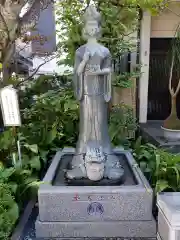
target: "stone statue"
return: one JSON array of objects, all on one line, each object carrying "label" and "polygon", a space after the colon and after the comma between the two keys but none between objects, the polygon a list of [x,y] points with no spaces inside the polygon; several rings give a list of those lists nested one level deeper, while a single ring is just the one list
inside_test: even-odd
[{"label": "stone statue", "polygon": [[113,153],[108,132],[108,103],[111,98],[111,55],[108,49],[96,41],[100,36],[100,15],[94,6],[90,5],[86,10],[84,18],[85,22],[85,25],[83,33],[84,38],[87,39],[87,43],[76,50],[74,72],[74,78],[75,94],[80,103],[80,128],[79,137],[76,148],[76,152],[72,160],[71,167],[66,174],[67,179],[76,179],[87,178],[93,181],[97,181],[104,178],[116,180],[120,179],[124,175],[124,170],[120,164],[118,158]]}]

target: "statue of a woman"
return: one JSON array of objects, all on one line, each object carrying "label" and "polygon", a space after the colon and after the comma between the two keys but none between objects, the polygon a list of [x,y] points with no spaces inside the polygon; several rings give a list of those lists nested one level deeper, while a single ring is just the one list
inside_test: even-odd
[{"label": "statue of a woman", "polygon": [[[96,41],[100,36],[100,14],[97,12],[95,7],[91,5],[87,9],[85,13],[85,25],[83,35],[88,40],[87,43],[76,50],[74,73],[74,78],[75,94],[80,103],[80,128],[79,137],[76,148],[76,153],[72,161],[72,169],[67,172],[67,176],[69,179],[82,178],[88,178],[95,181],[105,178],[114,179],[118,179],[122,177],[124,171],[119,162],[119,159],[113,154],[108,131],[108,103],[111,98],[111,55],[108,49]],[[92,157],[90,157],[90,153],[92,153]]]}]

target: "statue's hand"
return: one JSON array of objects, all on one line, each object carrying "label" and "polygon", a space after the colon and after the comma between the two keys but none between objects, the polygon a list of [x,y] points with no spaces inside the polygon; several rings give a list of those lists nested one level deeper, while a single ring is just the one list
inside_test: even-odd
[{"label": "statue's hand", "polygon": [[82,74],[83,70],[82,66],[80,64],[77,70],[77,75],[80,76]]},{"label": "statue's hand", "polygon": [[85,52],[84,57],[83,55],[83,59],[87,64],[87,62],[90,58],[90,53],[89,52]]},{"label": "statue's hand", "polygon": [[85,67],[87,62],[88,61],[90,57],[90,53],[88,52],[86,52],[83,57],[83,59],[81,63],[80,62],[78,69],[77,67],[77,72],[78,76],[80,76],[84,70]]},{"label": "statue's hand", "polygon": [[107,75],[112,71],[108,68],[103,68],[105,69],[101,69],[94,71],[89,71],[88,70],[87,75]]},{"label": "statue's hand", "polygon": [[100,73],[101,69],[100,71],[96,72],[98,71],[94,72],[96,71],[92,72],[94,71],[90,71],[86,72],[86,75],[91,76],[91,75],[94,76],[100,75]]}]

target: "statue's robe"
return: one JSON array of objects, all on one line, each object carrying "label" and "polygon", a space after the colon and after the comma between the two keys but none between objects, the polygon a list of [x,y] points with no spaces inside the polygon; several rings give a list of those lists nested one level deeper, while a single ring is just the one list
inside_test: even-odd
[{"label": "statue's robe", "polygon": [[[99,69],[111,68],[111,56],[109,50],[103,46],[98,43],[92,44],[94,45],[86,44],[77,49],[76,54],[74,72],[74,76],[75,94],[77,98],[80,102],[80,129],[78,142],[76,148],[76,153],[79,154],[86,153],[87,146],[92,147],[102,147],[104,153],[108,154],[112,153],[109,135],[108,132],[108,103],[111,97],[111,79],[110,75],[87,75],[88,71],[94,72]],[[85,67],[84,72],[78,77],[77,72],[78,67],[81,62],[86,51],[90,52],[90,58],[87,63]]]}]

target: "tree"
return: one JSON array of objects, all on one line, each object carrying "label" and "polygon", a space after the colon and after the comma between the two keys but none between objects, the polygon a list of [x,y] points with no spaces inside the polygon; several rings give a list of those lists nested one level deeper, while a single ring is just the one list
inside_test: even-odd
[{"label": "tree", "polygon": [[[150,10],[154,15],[163,9],[168,6],[168,0],[111,0],[107,1],[101,0],[93,0],[99,10],[101,11],[102,17],[102,35],[101,42],[109,48],[115,59],[120,52],[128,52],[133,47],[128,38],[129,35],[137,29],[138,23],[139,13],[139,9]],[[59,62],[71,66],[73,65],[75,51],[84,41],[81,36],[82,24],[82,20],[81,18],[85,10],[91,1],[87,0],[83,1],[75,0],[62,0],[64,1],[59,1],[56,5],[57,24],[59,24],[59,29],[58,33],[60,39],[58,45],[59,54],[61,57],[62,53],[66,54],[65,58]]]},{"label": "tree", "polygon": [[13,58],[15,51],[15,40],[20,37],[28,31],[32,30],[35,26],[38,20],[41,11],[47,7],[49,3],[53,2],[53,0],[0,0],[0,61],[2,65],[3,79],[4,83],[6,83],[10,76],[9,69],[10,64],[13,60]]},{"label": "tree", "polygon": [[180,119],[178,118],[177,111],[177,97],[179,93],[180,89],[180,67],[179,69],[180,63],[180,26],[178,25],[175,35],[172,41],[171,48],[169,54],[169,59],[167,59],[167,65],[168,63],[167,69],[171,69],[169,71],[169,91],[171,99],[171,110],[170,114],[166,120],[164,122],[163,126],[168,129],[179,130],[180,130]]}]

